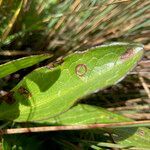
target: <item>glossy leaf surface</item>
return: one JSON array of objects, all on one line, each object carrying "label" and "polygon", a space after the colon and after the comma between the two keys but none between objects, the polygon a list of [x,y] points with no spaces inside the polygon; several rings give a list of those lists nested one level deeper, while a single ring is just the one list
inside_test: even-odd
[{"label": "glossy leaf surface", "polygon": [[15,60],[0,65],[0,78],[4,77],[21,69],[29,67],[38,63],[46,59],[52,57],[49,55],[45,55],[41,54],[43,55],[38,55],[25,57]]},{"label": "glossy leaf surface", "polygon": [[6,119],[20,121],[33,121],[44,120],[48,118],[54,117],[60,114],[65,112],[79,99],[91,93],[117,83],[119,81],[132,69],[141,58],[143,53],[143,46],[139,45],[124,43],[114,43],[112,44],[95,47],[83,52],[77,52],[72,54],[65,58],[63,63],[55,68],[51,69],[44,67],[37,69],[25,77],[12,91],[14,92],[13,96],[16,102],[11,105],[4,103],[0,105],[0,119]]}]

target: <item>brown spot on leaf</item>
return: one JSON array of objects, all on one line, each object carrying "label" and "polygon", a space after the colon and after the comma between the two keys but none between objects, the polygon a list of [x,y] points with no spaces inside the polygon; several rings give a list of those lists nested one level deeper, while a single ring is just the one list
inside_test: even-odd
[{"label": "brown spot on leaf", "polygon": [[7,91],[7,95],[6,93],[2,98],[2,102],[3,101],[6,103],[11,105],[11,104],[15,103],[15,99],[13,97],[14,92],[12,91],[8,92]]},{"label": "brown spot on leaf", "polygon": [[75,68],[75,72],[77,75],[81,77],[85,75],[87,71],[87,66],[84,64],[78,64]]},{"label": "brown spot on leaf", "polygon": [[21,85],[18,89],[18,92],[26,98],[28,98],[32,96],[30,92],[25,88],[22,86]]},{"label": "brown spot on leaf", "polygon": [[139,128],[138,133],[140,136],[144,136],[145,132],[144,134],[144,130],[140,129]]},{"label": "brown spot on leaf", "polygon": [[62,56],[58,58],[57,59],[57,60],[50,63],[46,66],[48,69],[54,69],[52,68],[59,66],[57,65],[61,65],[64,61],[63,57]]},{"label": "brown spot on leaf", "polygon": [[134,50],[132,49],[128,49],[121,57],[122,60],[125,60],[129,58],[134,55]]}]

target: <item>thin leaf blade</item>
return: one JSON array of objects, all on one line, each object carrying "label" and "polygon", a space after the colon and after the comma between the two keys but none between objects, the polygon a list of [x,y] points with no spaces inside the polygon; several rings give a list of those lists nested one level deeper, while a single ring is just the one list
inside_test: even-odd
[{"label": "thin leaf blade", "polygon": [[0,65],[0,78],[4,77],[21,69],[29,67],[38,63],[42,61],[51,57],[50,55],[45,55],[41,54],[43,55],[39,55],[24,57],[20,59],[14,60],[7,63],[3,64]]}]

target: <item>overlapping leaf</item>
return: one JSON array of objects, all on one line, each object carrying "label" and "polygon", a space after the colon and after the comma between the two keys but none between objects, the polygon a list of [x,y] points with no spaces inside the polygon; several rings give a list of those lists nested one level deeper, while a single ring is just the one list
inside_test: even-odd
[{"label": "overlapping leaf", "polygon": [[25,57],[20,59],[14,60],[7,63],[3,64],[0,65],[0,78],[1,78],[17,71],[21,69],[26,68],[38,63],[39,62],[40,62],[51,57],[50,55],[45,55],[41,54],[43,55],[38,55]]},{"label": "overlapping leaf", "polygon": [[[58,116],[54,117],[55,118],[50,118],[44,121],[40,121],[43,123],[57,125],[78,125],[87,124],[108,123],[108,124],[111,123],[122,122],[133,121],[130,119],[117,114],[110,112],[103,108],[82,104],[81,104],[74,107],[67,112]],[[111,133],[113,138],[115,142],[119,144],[125,148],[129,147],[143,148],[150,148],[150,144],[149,146],[150,141],[149,136],[150,138],[150,130],[146,128],[142,127],[129,127],[119,128],[115,127],[117,128],[107,128],[106,131],[107,132]]]}]

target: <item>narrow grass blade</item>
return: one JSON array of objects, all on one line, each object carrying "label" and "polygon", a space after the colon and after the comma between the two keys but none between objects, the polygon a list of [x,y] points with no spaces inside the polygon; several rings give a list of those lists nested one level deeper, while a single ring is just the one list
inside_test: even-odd
[{"label": "narrow grass blade", "polygon": [[24,57],[20,59],[14,60],[7,63],[3,64],[0,65],[0,78],[4,77],[21,69],[26,68],[38,63],[39,62],[40,62],[51,57],[51,55],[45,55],[41,54],[43,55],[39,55]]},{"label": "narrow grass blade", "polygon": [[6,28],[5,29],[4,33],[2,35],[1,40],[4,41],[5,41],[13,26],[20,12],[22,5],[23,1],[21,1],[18,7],[13,16],[9,22]]}]

